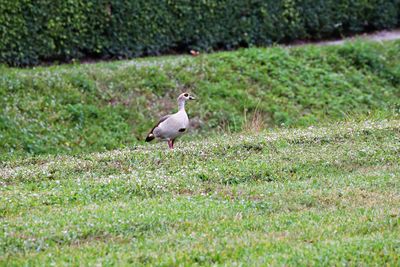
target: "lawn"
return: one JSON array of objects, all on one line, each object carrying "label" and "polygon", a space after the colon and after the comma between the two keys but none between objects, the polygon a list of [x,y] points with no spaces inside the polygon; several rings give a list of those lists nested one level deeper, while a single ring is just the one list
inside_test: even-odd
[{"label": "lawn", "polygon": [[133,266],[148,265],[243,265],[247,266],[274,265],[351,265],[398,266],[400,262],[400,123],[397,117],[385,120],[348,121],[301,128],[289,128],[215,136],[193,141],[179,141],[174,151],[166,150],[166,144],[142,145],[107,152],[85,153],[73,156],[54,155],[27,157],[0,163],[0,266],[57,265],[129,265]]}]

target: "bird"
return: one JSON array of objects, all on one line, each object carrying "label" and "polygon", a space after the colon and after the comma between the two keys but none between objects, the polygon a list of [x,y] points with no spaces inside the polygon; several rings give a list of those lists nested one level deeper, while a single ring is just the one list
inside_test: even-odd
[{"label": "bird", "polygon": [[187,130],[189,126],[189,119],[187,114],[185,110],[185,105],[186,101],[190,100],[194,100],[197,98],[186,92],[179,95],[177,99],[178,105],[178,112],[168,115],[163,116],[155,126],[151,130],[144,141],[149,142],[156,138],[162,140],[167,141],[170,149],[174,149],[174,142],[176,138],[184,134]]}]

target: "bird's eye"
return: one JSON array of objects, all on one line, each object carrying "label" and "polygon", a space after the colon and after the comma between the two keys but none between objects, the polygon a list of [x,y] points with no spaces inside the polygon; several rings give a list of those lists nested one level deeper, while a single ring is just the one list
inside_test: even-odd
[{"label": "bird's eye", "polygon": [[186,97],[188,97],[188,94],[186,93],[183,95]]}]

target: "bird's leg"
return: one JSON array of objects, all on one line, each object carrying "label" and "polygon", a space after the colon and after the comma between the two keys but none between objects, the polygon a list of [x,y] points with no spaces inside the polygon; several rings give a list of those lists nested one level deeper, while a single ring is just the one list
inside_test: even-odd
[{"label": "bird's leg", "polygon": [[168,145],[170,149],[173,149],[173,142],[170,140],[168,140]]},{"label": "bird's leg", "polygon": [[173,139],[172,141],[171,139],[172,149],[174,148],[174,143],[175,139]]}]

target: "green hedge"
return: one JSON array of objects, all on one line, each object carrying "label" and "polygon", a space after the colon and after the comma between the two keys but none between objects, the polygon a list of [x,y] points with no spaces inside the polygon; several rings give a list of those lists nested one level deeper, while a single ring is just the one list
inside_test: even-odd
[{"label": "green hedge", "polygon": [[229,49],[242,46],[267,45],[276,42],[285,42],[296,39],[314,39],[364,31],[397,27],[399,23],[400,5],[398,0],[246,0],[214,1],[208,0],[198,1],[176,0],[52,0],[2,0],[0,6],[0,62],[15,66],[34,65],[42,61],[67,60],[89,57],[102,58],[126,58],[145,55],[154,55],[174,51],[186,51],[193,48],[202,50]]}]

